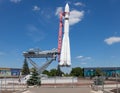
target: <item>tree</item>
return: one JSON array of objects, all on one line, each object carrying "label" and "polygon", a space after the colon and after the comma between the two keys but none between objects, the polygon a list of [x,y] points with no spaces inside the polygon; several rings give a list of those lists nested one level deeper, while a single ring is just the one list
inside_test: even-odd
[{"label": "tree", "polygon": [[51,69],[50,72],[50,76],[56,76],[57,74],[57,70],[55,69]]},{"label": "tree", "polygon": [[30,74],[29,65],[28,67],[27,59],[25,57],[23,66],[22,71],[22,75],[26,75]]},{"label": "tree", "polygon": [[42,74],[45,74],[49,76],[62,76],[62,74],[64,74],[61,70],[59,65],[57,69],[51,69],[50,71],[46,70],[44,70]]},{"label": "tree", "polygon": [[70,75],[79,77],[82,76],[83,76],[83,69],[79,67],[75,67],[77,68],[72,68],[71,73],[70,71]]},{"label": "tree", "polygon": [[30,85],[40,85],[41,82],[40,79],[39,75],[36,69],[34,68],[32,72],[32,76],[31,76],[29,80],[28,78],[27,84]]},{"label": "tree", "polygon": [[102,76],[103,74],[102,70],[98,68],[95,70],[95,76]]},{"label": "tree", "polygon": [[71,75],[68,73],[64,73],[64,76],[69,77]]},{"label": "tree", "polygon": [[44,70],[42,73],[42,74],[46,74],[46,75],[50,76],[50,72],[48,70]]}]

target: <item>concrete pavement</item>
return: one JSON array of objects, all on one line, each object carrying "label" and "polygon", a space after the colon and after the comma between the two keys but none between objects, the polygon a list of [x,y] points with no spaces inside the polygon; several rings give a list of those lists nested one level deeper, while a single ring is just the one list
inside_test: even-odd
[{"label": "concrete pavement", "polygon": [[71,88],[46,88],[41,87],[37,88],[31,88],[26,91],[22,92],[23,93],[91,93],[91,88],[87,87]]}]

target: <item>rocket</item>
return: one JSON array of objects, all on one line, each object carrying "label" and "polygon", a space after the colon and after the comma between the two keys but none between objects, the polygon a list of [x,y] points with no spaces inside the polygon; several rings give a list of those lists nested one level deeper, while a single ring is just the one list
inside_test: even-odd
[{"label": "rocket", "polygon": [[70,48],[69,35],[69,15],[70,15],[69,11],[69,7],[68,2],[65,7],[64,18],[64,32],[63,36],[62,45],[60,57],[60,60],[59,65],[62,66],[70,66],[71,64],[71,59]]}]

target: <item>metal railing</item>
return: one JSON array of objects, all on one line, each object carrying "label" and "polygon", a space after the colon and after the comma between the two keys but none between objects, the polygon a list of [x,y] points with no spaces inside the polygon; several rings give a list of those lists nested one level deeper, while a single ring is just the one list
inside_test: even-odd
[{"label": "metal railing", "polygon": [[19,78],[1,78],[0,81],[0,93],[2,93],[2,91],[20,91],[21,89],[21,91],[26,89],[27,87],[27,85],[26,84],[22,84],[19,80]]}]

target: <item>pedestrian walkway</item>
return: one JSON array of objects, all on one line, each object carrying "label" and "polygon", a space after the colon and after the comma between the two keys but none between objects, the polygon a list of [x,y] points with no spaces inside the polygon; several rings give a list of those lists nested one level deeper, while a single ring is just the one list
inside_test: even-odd
[{"label": "pedestrian walkway", "polygon": [[[87,93],[103,93],[103,91],[91,91]],[[33,93],[33,92],[29,91],[29,90],[26,91],[21,93]],[[82,93],[83,91],[80,91],[78,93]],[[56,93],[58,93],[58,91]],[[35,93],[35,92],[34,93]],[[46,92],[45,92],[46,93]],[[53,93],[54,93],[54,92]],[[75,93],[75,92],[74,93]]]},{"label": "pedestrian walkway", "polygon": [[40,87],[38,88],[31,88],[26,91],[22,92],[23,93],[91,93],[91,89],[89,87],[85,87],[73,88],[44,88]]},{"label": "pedestrian walkway", "polygon": [[91,93],[102,93],[104,92],[100,90],[98,91],[91,91]]}]

